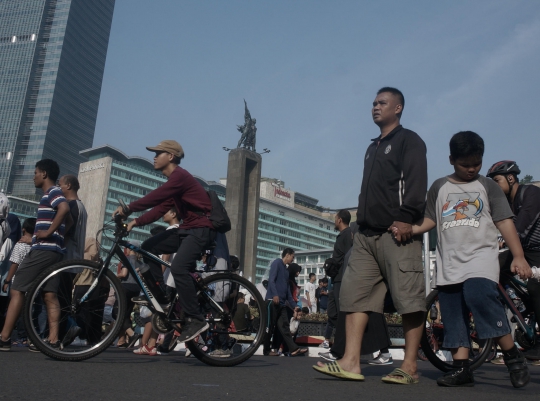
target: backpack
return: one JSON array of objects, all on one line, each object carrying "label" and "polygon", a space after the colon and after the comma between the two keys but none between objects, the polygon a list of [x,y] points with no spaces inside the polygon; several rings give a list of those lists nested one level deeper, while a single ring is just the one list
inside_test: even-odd
[{"label": "backpack", "polygon": [[336,277],[342,264],[338,262],[333,258],[329,258],[325,260],[323,267],[326,273],[326,275],[333,279]]},{"label": "backpack", "polygon": [[212,209],[208,217],[212,224],[215,230],[220,233],[225,233],[231,230],[231,222],[226,210],[218,197],[217,193],[212,190],[207,190],[211,203]]}]

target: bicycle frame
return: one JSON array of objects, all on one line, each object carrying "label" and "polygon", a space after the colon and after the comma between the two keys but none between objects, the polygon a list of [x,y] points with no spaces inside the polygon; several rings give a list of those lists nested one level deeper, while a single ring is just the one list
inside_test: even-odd
[{"label": "bicycle frame", "polygon": [[[118,233],[119,229],[116,230],[112,246],[94,281],[88,290],[78,302],[80,304],[87,300],[93,291],[97,286],[100,279],[103,274],[109,267],[113,256],[115,255],[120,259],[123,264],[137,281],[139,286],[151,304],[149,308],[154,312],[165,314],[165,312],[143,280],[137,273],[135,269],[120,248],[125,247],[149,258],[159,264],[164,265],[170,268],[171,264],[167,261],[161,259],[155,255],[135,245],[130,243],[122,238],[122,232]],[[216,302],[205,291],[201,291],[205,296],[220,312],[224,312],[221,306]],[[174,308],[170,307],[166,317],[170,317]],[[170,319],[170,323],[178,323],[182,320]]]},{"label": "bicycle frame", "polygon": [[[535,330],[535,318],[531,323],[533,324],[527,324],[523,316],[507,293],[505,289],[503,288],[501,283],[499,283],[498,288],[499,292],[504,303],[510,310],[516,322],[524,333],[526,338],[530,341],[534,341],[536,335]],[[509,282],[513,288],[521,294],[527,293],[520,288],[527,286],[520,281],[512,277]]]}]

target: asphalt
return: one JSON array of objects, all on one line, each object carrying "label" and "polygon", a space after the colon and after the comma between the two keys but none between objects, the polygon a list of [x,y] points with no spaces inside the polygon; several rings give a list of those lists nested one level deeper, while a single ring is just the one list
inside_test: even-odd
[{"label": "asphalt", "polygon": [[[170,399],[191,400],[311,400],[356,400],[363,397],[372,400],[416,400],[431,399],[436,401],[451,400],[540,400],[540,366],[531,366],[531,382],[525,389],[514,389],[511,385],[505,367],[485,364],[475,372],[476,386],[471,388],[439,388],[434,381],[442,374],[427,362],[419,362],[420,384],[407,386],[385,384],[380,381],[381,376],[391,370],[391,366],[366,366],[362,368],[367,381],[361,383],[341,381],[315,372],[311,367],[317,359],[305,357],[266,357],[256,355],[243,364],[230,368],[209,367],[192,358],[186,358],[177,352],[165,356],[155,357],[134,355],[129,351],[112,348],[93,359],[81,362],[62,362],[51,359],[39,353],[31,353],[25,348],[13,348],[11,352],[0,352],[0,399],[13,400],[160,400]],[[394,367],[400,366],[396,360]]]}]

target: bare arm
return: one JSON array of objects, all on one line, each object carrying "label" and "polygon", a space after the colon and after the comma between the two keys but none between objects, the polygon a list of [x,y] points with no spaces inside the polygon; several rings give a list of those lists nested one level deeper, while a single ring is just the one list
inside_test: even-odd
[{"label": "bare arm", "polygon": [[[19,265],[15,263],[12,263],[10,267],[7,275],[3,285],[3,292],[7,292],[7,291],[9,284],[11,281],[17,270]],[[7,281],[8,283],[5,282]]]},{"label": "bare arm", "polygon": [[129,272],[127,268],[123,267],[122,268],[118,275],[116,276],[119,278],[124,278],[128,276]]},{"label": "bare arm", "polygon": [[[413,225],[412,228],[412,235],[419,235],[429,231],[435,227],[436,223],[432,220],[430,218],[424,217],[422,221],[421,220],[420,225]],[[398,239],[399,234],[399,230],[394,226],[393,226],[388,229],[392,231],[392,233],[397,240],[400,241],[399,237]]]},{"label": "bare arm", "polygon": [[518,236],[517,231],[512,219],[508,218],[494,223],[500,232],[506,244],[512,253],[513,259],[511,266],[511,272],[518,274],[522,278],[530,278],[532,275],[532,271],[524,256],[523,250]]}]

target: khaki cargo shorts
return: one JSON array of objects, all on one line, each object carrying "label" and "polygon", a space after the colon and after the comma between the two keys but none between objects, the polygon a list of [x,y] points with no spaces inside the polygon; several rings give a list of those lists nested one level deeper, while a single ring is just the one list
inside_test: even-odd
[{"label": "khaki cargo shorts", "polygon": [[422,258],[422,236],[416,236],[407,244],[398,244],[390,233],[367,237],[361,233],[355,233],[353,242],[353,246],[347,267],[343,277],[340,295],[340,310],[346,312],[372,312],[383,313],[384,301],[387,289],[386,282],[395,306],[399,314],[404,314],[422,311],[426,311],[425,300],[425,288]]}]

